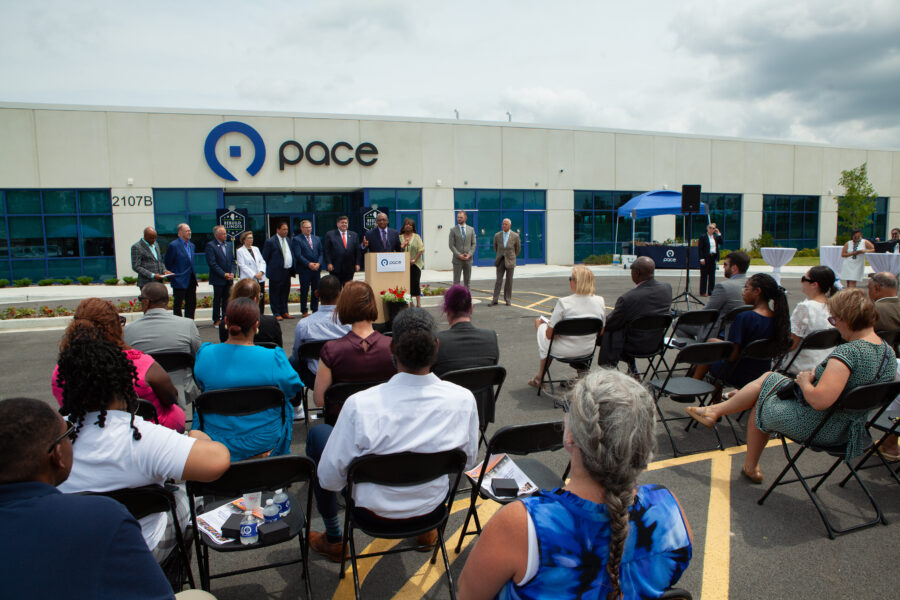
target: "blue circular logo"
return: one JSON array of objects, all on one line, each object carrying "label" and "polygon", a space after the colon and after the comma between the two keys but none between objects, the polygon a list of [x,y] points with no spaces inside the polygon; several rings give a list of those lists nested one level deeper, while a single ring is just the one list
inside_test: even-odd
[{"label": "blue circular logo", "polygon": [[[204,147],[205,158],[212,171],[222,178],[231,181],[239,181],[219,161],[215,154],[216,144],[226,133],[240,133],[244,135],[252,142],[254,149],[254,156],[253,160],[246,170],[251,176],[255,176],[261,168],[265,160],[266,153],[264,143],[259,133],[252,127],[244,123],[236,121],[229,121],[221,124],[212,129],[206,139]],[[230,150],[230,157],[240,157],[240,146],[232,146]]]}]

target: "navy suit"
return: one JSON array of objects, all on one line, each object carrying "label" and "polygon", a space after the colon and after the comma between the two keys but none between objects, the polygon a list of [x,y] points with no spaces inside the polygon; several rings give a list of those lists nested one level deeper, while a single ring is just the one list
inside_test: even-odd
[{"label": "navy suit", "polygon": [[[266,262],[266,275],[270,281],[270,304],[273,314],[277,316],[288,314],[288,300],[293,266],[286,268],[281,243],[281,238],[277,234],[265,241],[262,253],[263,258]],[[284,238],[293,261],[293,254],[291,250],[292,239]]]},{"label": "navy suit", "polygon": [[366,232],[365,237],[368,242],[368,251],[373,252],[397,252],[401,251],[401,244],[398,232],[392,228],[387,228],[387,244],[382,243],[381,230],[377,227]]},{"label": "navy suit", "polygon": [[[321,238],[311,234],[309,240],[301,234],[294,237],[292,241],[292,248],[295,264],[295,269],[299,275],[301,313],[307,313],[307,294],[312,293],[309,303],[312,312],[318,311],[318,298],[316,294],[318,287],[323,260],[323,251]],[[309,269],[309,263],[319,263],[321,269],[313,270]]]},{"label": "navy suit", "polygon": [[214,290],[212,314],[212,319],[214,323],[220,320],[224,315],[233,280],[226,278],[226,274],[235,274],[235,263],[232,243],[228,241],[220,243],[215,239],[207,243],[205,251],[210,277],[209,281]]},{"label": "navy suit", "polygon": [[[197,280],[194,265],[194,257],[195,247],[193,243],[184,242],[181,238],[177,238],[167,245],[164,261],[166,268],[174,274],[169,277],[173,291],[173,315],[184,316],[193,320],[195,312]],[[182,315],[182,304],[184,308],[184,314]]]},{"label": "navy suit", "polygon": [[715,286],[715,279],[717,263],[719,256],[719,251],[722,246],[722,236],[717,234],[713,236],[716,246],[715,252],[711,252],[711,246],[708,234],[704,233],[698,239],[698,258],[706,261],[700,267],[700,294],[711,294]]},{"label": "navy suit", "polygon": [[360,262],[361,253],[359,237],[357,233],[349,230],[347,232],[347,245],[345,249],[339,230],[335,229],[327,233],[323,242],[323,250],[324,266],[332,265],[331,274],[337,277],[342,284],[353,279],[356,268]]}]

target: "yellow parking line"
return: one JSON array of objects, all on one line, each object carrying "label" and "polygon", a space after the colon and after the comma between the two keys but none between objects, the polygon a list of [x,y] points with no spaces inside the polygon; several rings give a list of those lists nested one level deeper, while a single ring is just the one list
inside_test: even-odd
[{"label": "yellow parking line", "polygon": [[[344,578],[339,580],[339,584],[332,596],[333,600],[347,600],[354,599],[355,595],[353,579],[352,566],[348,557]],[[398,544],[401,540],[391,539],[375,539],[359,554],[364,554],[372,552],[382,552],[391,549]],[[361,588],[366,577],[378,562],[381,558],[381,556],[374,557],[357,560],[358,575]]]},{"label": "yellow parking line", "polygon": [[701,598],[712,599],[728,598],[730,578],[730,536],[731,530],[730,519],[731,456],[725,452],[711,459],[710,470],[710,493],[703,559],[703,570],[701,588]]}]

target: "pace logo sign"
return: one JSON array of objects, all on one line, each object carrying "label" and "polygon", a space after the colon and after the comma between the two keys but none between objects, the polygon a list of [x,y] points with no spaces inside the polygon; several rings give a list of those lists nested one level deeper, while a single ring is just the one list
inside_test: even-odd
[{"label": "pace logo sign", "polygon": [[[309,164],[319,166],[329,166],[333,163],[339,166],[347,166],[355,161],[366,168],[373,165],[378,161],[378,149],[372,142],[360,142],[356,147],[345,141],[337,141],[330,146],[325,142],[317,140],[311,141],[305,146],[296,140],[286,140],[279,146],[279,170],[284,171],[286,166],[293,166],[298,164],[305,158]],[[239,180],[221,163],[216,155],[216,148],[220,139],[227,134],[234,133],[242,134],[251,142],[253,149],[253,158],[246,170],[250,176],[255,176],[263,166],[266,156],[266,148],[261,135],[250,125],[237,121],[228,121],[215,126],[207,136],[204,146],[204,156],[211,170],[223,179],[235,182]],[[241,159],[243,153],[241,145],[229,145],[228,159]]]},{"label": "pace logo sign", "polygon": [[377,268],[377,272],[405,272],[405,267],[406,253],[377,253],[376,260]]},{"label": "pace logo sign", "polygon": [[666,252],[665,257],[662,262],[669,263],[674,263],[678,260],[675,256],[675,251],[672,249],[668,249]]}]

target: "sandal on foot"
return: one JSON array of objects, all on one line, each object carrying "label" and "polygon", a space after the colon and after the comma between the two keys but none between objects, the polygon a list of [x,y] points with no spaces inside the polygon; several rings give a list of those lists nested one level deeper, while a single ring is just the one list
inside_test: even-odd
[{"label": "sandal on foot", "polygon": [[741,472],[742,476],[747,479],[754,484],[761,484],[763,481],[763,476],[759,468],[752,472],[747,471],[742,465]]},{"label": "sandal on foot", "polygon": [[896,446],[891,448],[885,447],[883,448],[879,443],[878,449],[882,456],[887,460],[892,461],[896,461],[900,460],[900,451],[898,451]]},{"label": "sandal on foot", "polygon": [[539,388],[541,384],[540,383],[540,379],[537,377],[533,377],[532,379],[528,381],[528,385],[532,387]]},{"label": "sandal on foot", "polygon": [[685,408],[685,410],[689,416],[700,424],[708,428],[713,428],[718,420],[706,415],[706,407],[700,407],[690,406]]}]

